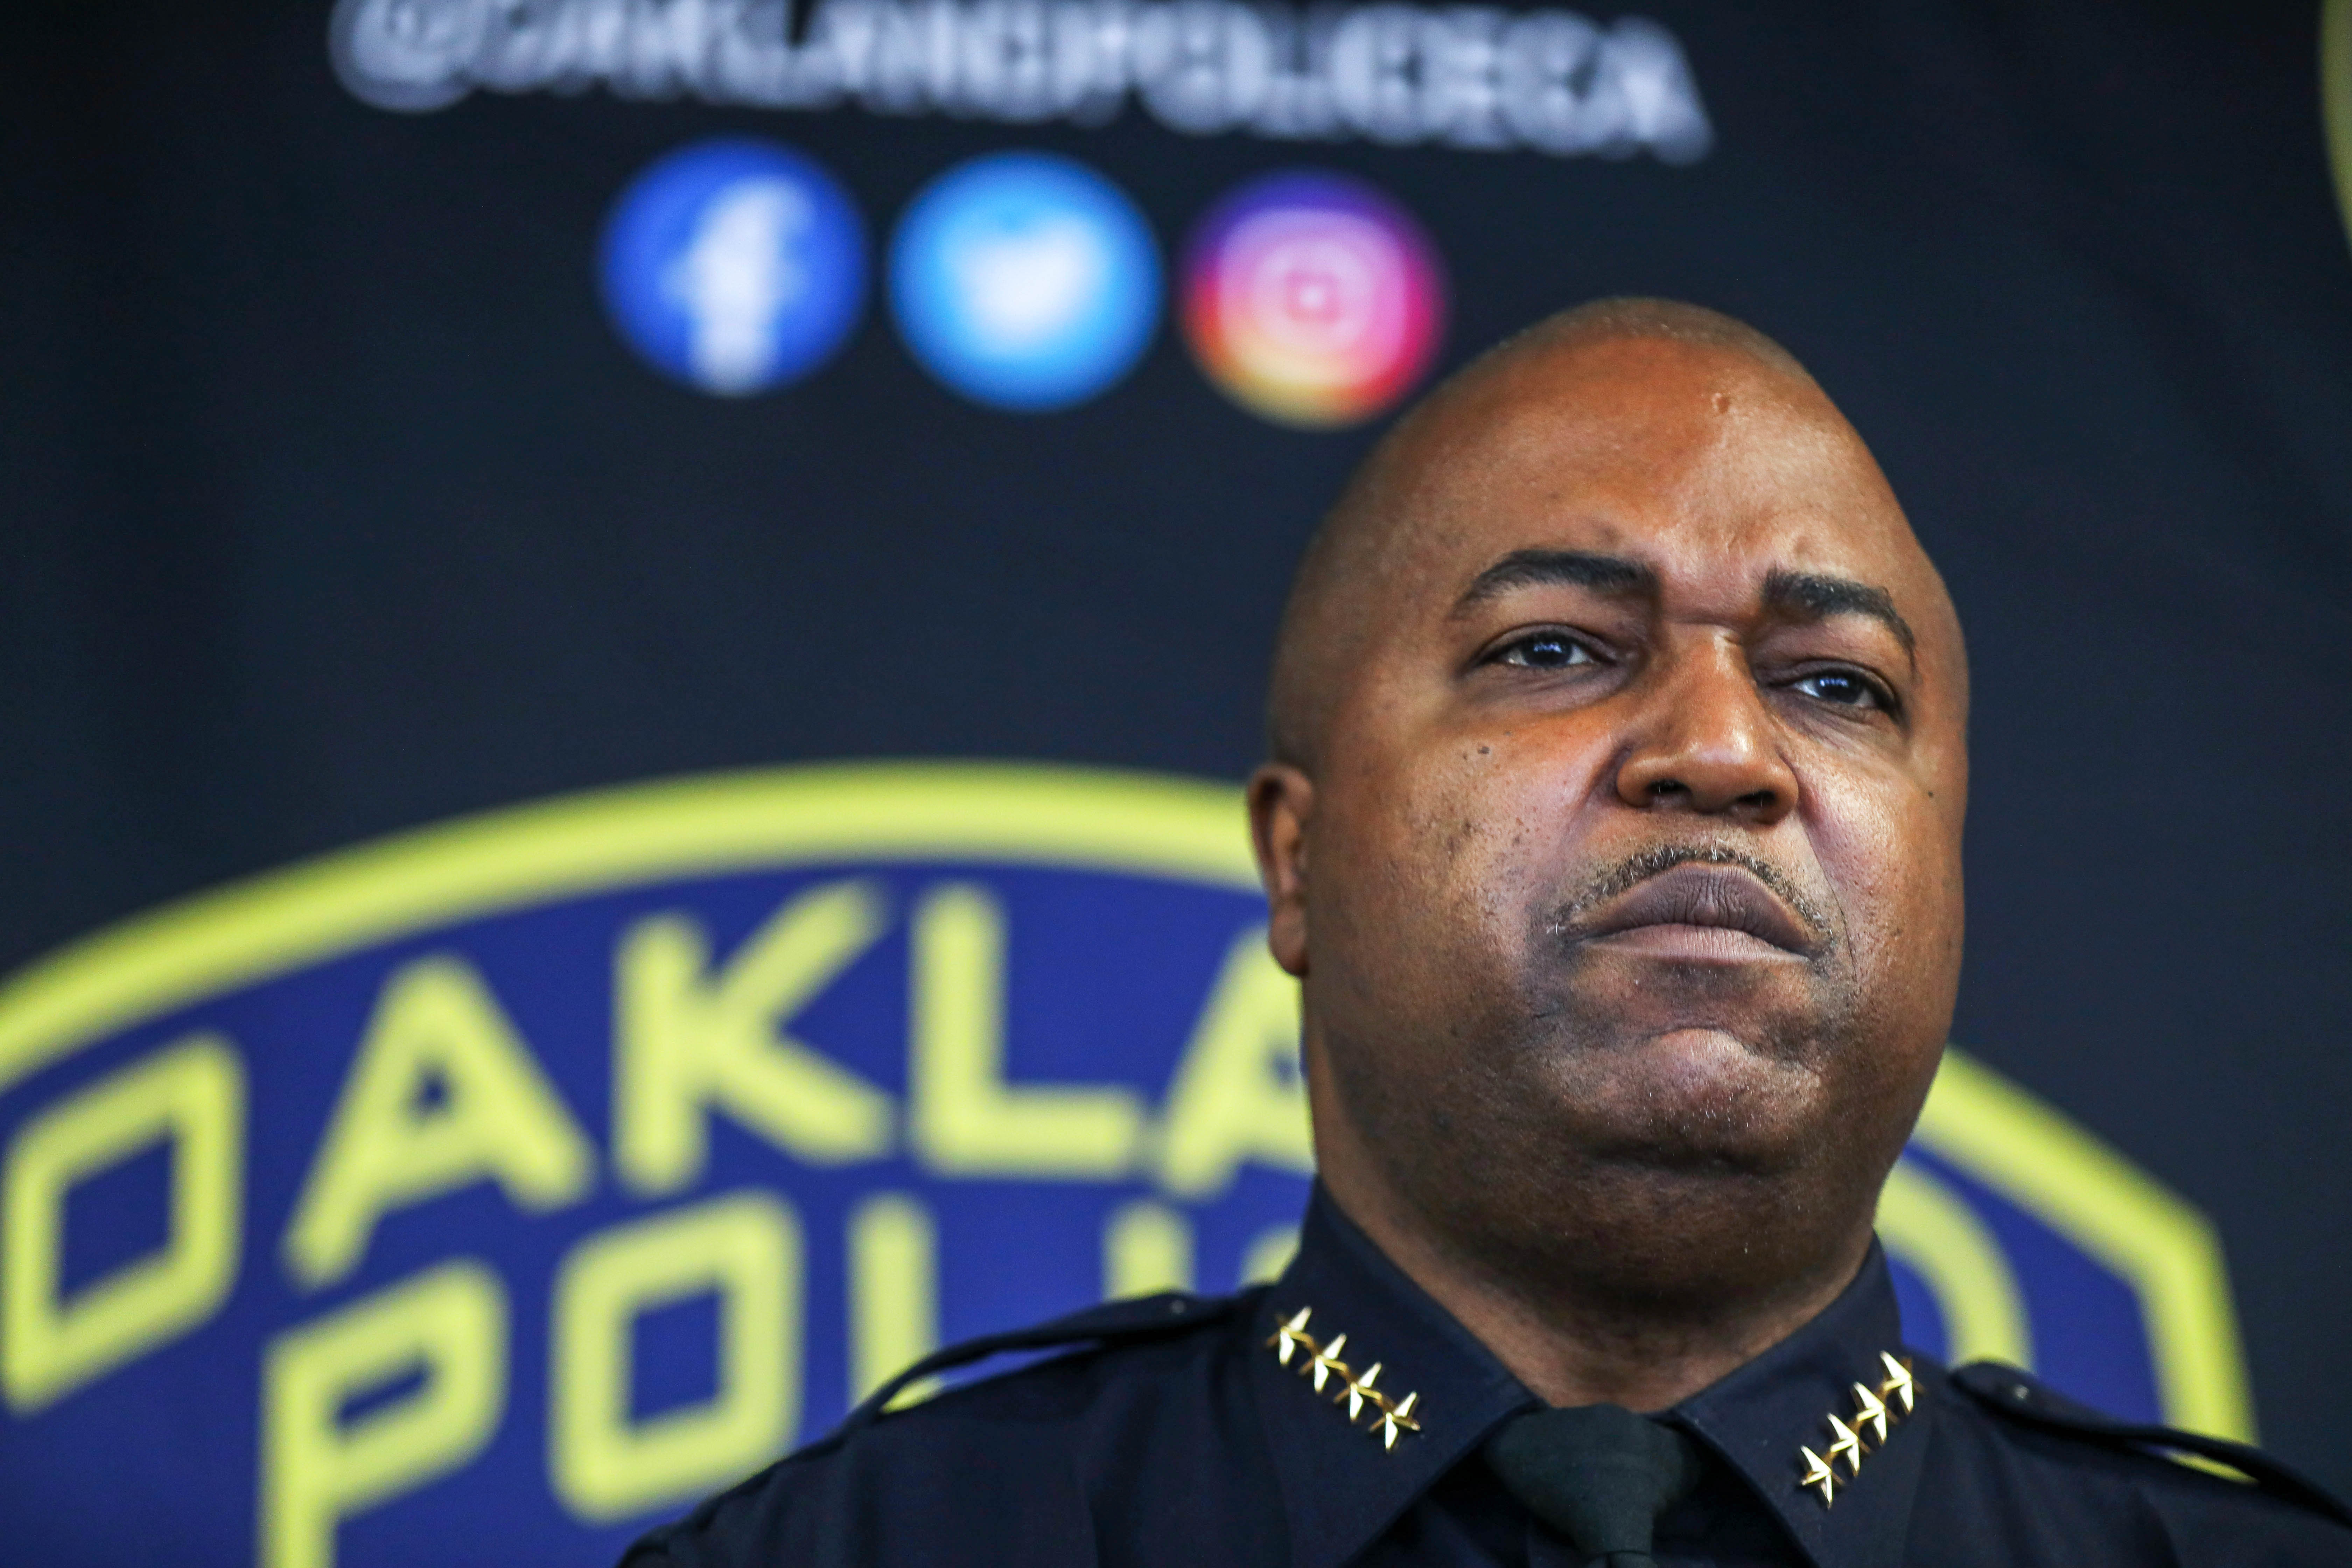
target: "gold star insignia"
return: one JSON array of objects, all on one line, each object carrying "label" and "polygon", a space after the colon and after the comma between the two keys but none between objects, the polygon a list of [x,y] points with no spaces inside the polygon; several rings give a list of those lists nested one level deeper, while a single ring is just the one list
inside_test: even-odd
[{"label": "gold star insignia", "polygon": [[1833,1413],[1827,1419],[1837,1439],[1828,1449],[1827,1459],[1832,1465],[1843,1456],[1849,1465],[1850,1475],[1858,1475],[1863,1456],[1862,1445],[1858,1435]]},{"label": "gold star insignia", "polygon": [[1858,1429],[1870,1434],[1874,1446],[1882,1446],[1887,1441],[1888,1417],[1885,1403],[1864,1385],[1858,1383],[1852,1386],[1856,1399],[1858,1413],[1855,1424]]},{"label": "gold star insignia", "polygon": [[1349,1369],[1338,1358],[1346,1342],[1347,1335],[1343,1332],[1317,1352],[1302,1372],[1310,1376],[1315,1393],[1323,1393],[1329,1375],[1335,1372],[1344,1382],[1350,1377]]},{"label": "gold star insignia", "polygon": [[1801,1447],[1801,1454],[1808,1468],[1800,1482],[1800,1486],[1818,1488],[1825,1507],[1832,1506],[1837,1482],[1833,1470],[1822,1458],[1808,1447]]},{"label": "gold star insignia", "polygon": [[1418,1393],[1409,1393],[1399,1402],[1375,1387],[1383,1364],[1376,1362],[1359,1378],[1340,1357],[1349,1335],[1335,1334],[1326,1346],[1306,1330],[1312,1310],[1304,1306],[1286,1320],[1279,1320],[1265,1345],[1276,1352],[1279,1364],[1292,1368],[1294,1351],[1306,1352],[1294,1369],[1310,1381],[1315,1394],[1323,1394],[1335,1375],[1340,1385],[1333,1399],[1347,1405],[1347,1418],[1351,1426],[1359,1425],[1369,1411],[1372,1420],[1364,1429],[1379,1436],[1385,1449],[1393,1450],[1402,1433],[1423,1431],[1413,1414],[1418,1403]]},{"label": "gold star insignia", "polygon": [[1903,1414],[1907,1415],[1914,1411],[1916,1399],[1913,1373],[1907,1362],[1899,1362],[1891,1353],[1882,1352],[1882,1362],[1888,1373],[1887,1378],[1880,1384],[1879,1392],[1882,1396],[1899,1401]]},{"label": "gold star insignia", "polygon": [[1303,1344],[1313,1352],[1312,1340],[1303,1332],[1311,1314],[1311,1307],[1303,1307],[1286,1322],[1278,1324],[1274,1334],[1265,1343],[1276,1349],[1279,1364],[1288,1366],[1294,1350]]},{"label": "gold star insignia", "polygon": [[1417,1392],[1408,1394],[1401,1402],[1382,1409],[1376,1429],[1381,1436],[1384,1448],[1392,1449],[1402,1430],[1420,1431],[1419,1423],[1412,1418],[1411,1413],[1417,1401]]}]

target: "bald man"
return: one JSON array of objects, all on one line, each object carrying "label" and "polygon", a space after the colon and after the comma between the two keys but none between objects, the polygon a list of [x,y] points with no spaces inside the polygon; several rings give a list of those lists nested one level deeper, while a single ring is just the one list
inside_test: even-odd
[{"label": "bald man", "polygon": [[[1873,1213],[1936,1071],[1960,964],[1969,675],[1955,610],[1864,442],[1793,357],[1749,327],[1687,304],[1611,300],[1558,316],[1482,357],[1402,419],[1360,471],[1307,549],[1281,629],[1269,702],[1269,755],[1247,797],[1276,960],[1299,980],[1318,1178],[1296,1260],[1276,1283],[1230,1298],[1153,1297],[941,1352],[908,1379],[1010,1349],[1066,1353],[887,1415],[887,1388],[838,1431],[638,1543],[635,1567],[774,1564],[1276,1565],[1921,1565],[2352,1563],[2352,1515],[2253,1449],[2108,1420],[1997,1365],[1948,1372],[1905,1346]],[[2183,1467],[2162,1450],[2203,1455],[2237,1479]]]}]

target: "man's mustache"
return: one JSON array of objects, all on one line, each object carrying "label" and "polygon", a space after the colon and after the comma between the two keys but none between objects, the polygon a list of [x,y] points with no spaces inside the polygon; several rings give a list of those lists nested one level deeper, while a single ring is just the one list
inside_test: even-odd
[{"label": "man's mustache", "polygon": [[1751,874],[1788,907],[1805,926],[1819,951],[1826,952],[1834,942],[1839,925],[1822,900],[1804,889],[1787,871],[1741,847],[1718,843],[1659,845],[1630,856],[1597,872],[1547,924],[1554,932],[1573,931],[1604,906],[1647,879],[1687,864],[1736,867]]}]

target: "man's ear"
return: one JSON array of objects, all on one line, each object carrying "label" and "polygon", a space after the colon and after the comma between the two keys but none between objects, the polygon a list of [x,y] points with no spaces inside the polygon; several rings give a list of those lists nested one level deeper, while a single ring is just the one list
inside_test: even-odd
[{"label": "man's ear", "polygon": [[1303,979],[1307,973],[1307,827],[1312,814],[1315,786],[1301,770],[1281,763],[1259,766],[1249,781],[1247,797],[1254,848],[1268,904],[1268,944],[1274,959],[1287,973]]}]

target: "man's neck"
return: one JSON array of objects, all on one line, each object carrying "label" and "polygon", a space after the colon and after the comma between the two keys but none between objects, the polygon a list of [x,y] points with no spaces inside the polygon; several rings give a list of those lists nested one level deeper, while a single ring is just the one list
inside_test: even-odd
[{"label": "man's neck", "polygon": [[1481,1263],[1474,1255],[1436,1237],[1410,1207],[1375,1181],[1349,1180],[1350,1173],[1325,1169],[1323,1181],[1334,1202],[1382,1252],[1480,1342],[1532,1392],[1555,1407],[1609,1403],[1643,1413],[1670,1407],[1711,1384],[1792,1334],[1830,1305],[1856,1275],[1869,1249],[1868,1227],[1818,1267],[1770,1291],[1744,1291],[1715,1301],[1678,1302],[1672,1311],[1631,1305],[1612,1293],[1587,1291],[1555,1274],[1537,1280]]}]

